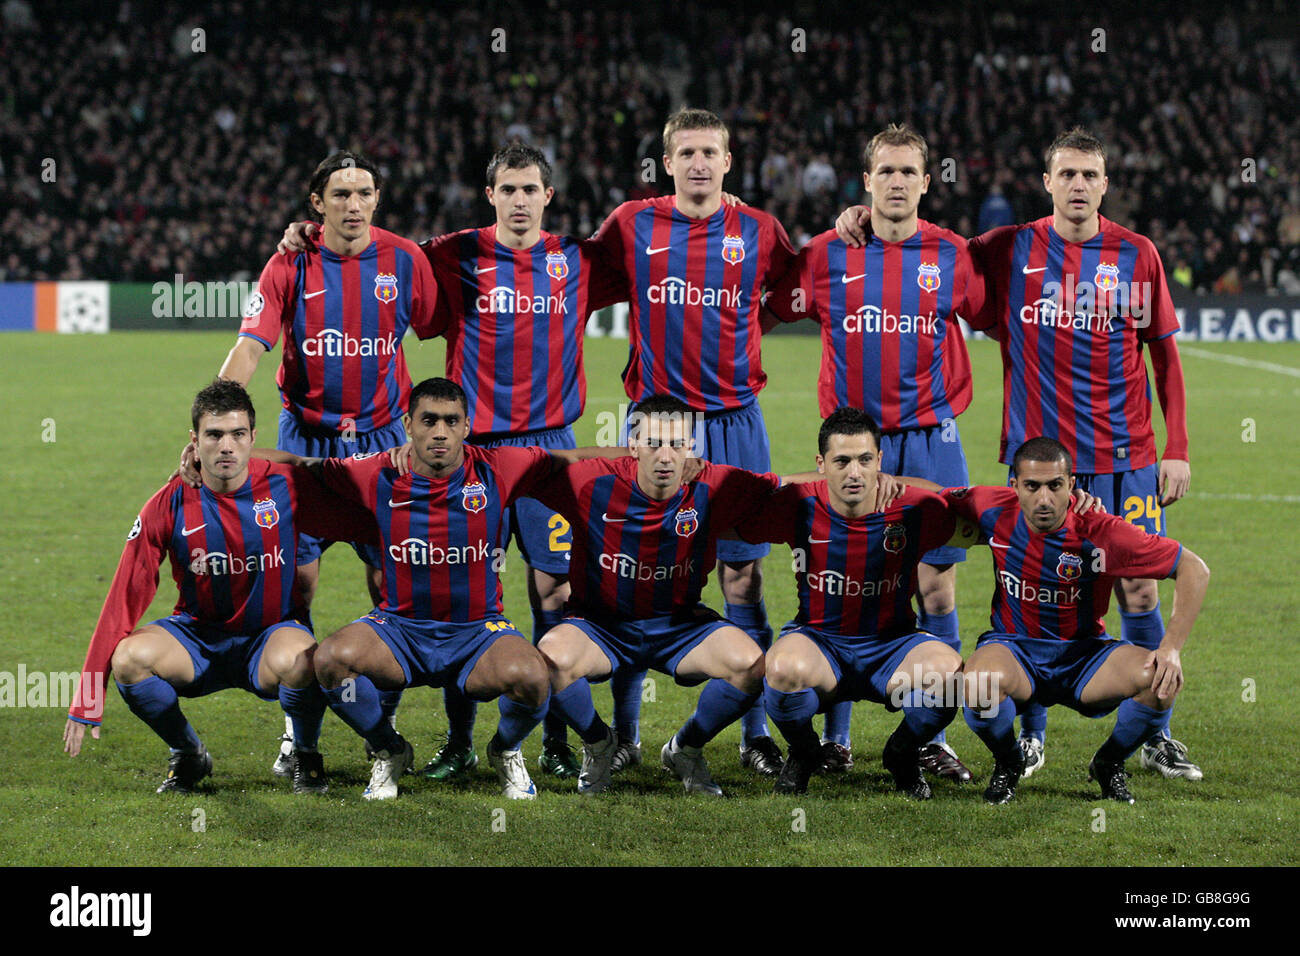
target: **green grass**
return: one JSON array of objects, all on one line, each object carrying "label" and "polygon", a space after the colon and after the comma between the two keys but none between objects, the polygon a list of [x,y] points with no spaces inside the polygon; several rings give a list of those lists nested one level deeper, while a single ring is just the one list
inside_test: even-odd
[{"label": "green grass", "polygon": [[[0,785],[0,862],[9,864],[232,865],[288,864],[883,865],[893,864],[1240,865],[1296,863],[1292,824],[1300,815],[1291,746],[1298,713],[1296,492],[1300,450],[1291,428],[1300,388],[1295,378],[1186,354],[1194,494],[1170,512],[1170,532],[1204,557],[1214,572],[1209,595],[1184,657],[1188,683],[1173,724],[1207,774],[1200,784],[1168,782],[1134,769],[1135,807],[1105,806],[1105,831],[1094,832],[1099,799],[1085,777],[1086,762],[1111,725],[1054,708],[1045,770],[1022,785],[1013,806],[986,808],[974,787],[937,786],[934,801],[919,806],[891,793],[878,754],[895,720],[878,707],[858,705],[853,728],[856,769],[840,779],[815,778],[807,796],[781,799],[737,765],[738,727],[728,728],[707,750],[716,776],[732,799],[714,802],[688,797],[657,766],[658,748],[692,709],[695,694],[654,673],[656,697],[642,708],[646,764],[621,778],[606,799],[585,801],[568,784],[538,777],[539,800],[524,806],[502,800],[485,760],[470,784],[452,788],[408,777],[400,800],[374,807],[359,798],[368,772],[359,738],[328,715],[322,745],[333,778],[330,795],[297,799],[268,771],[282,723],[278,707],[232,691],[185,703],[186,712],[216,757],[211,789],[191,796],[158,797],[152,792],[166,764],[164,747],[110,691],[103,735],[73,761],[61,753],[62,708],[0,708],[0,751],[6,758]],[[0,672],[77,670],[135,512],[169,474],[187,434],[189,401],[219,365],[232,340],[230,333],[116,333],[107,337],[5,335],[0,360],[5,409],[0,438],[11,453],[0,497],[0,584],[7,613],[0,627]],[[817,337],[771,338],[764,355],[771,382],[762,397],[778,471],[807,470],[815,453]],[[976,401],[960,421],[973,482],[1002,483],[1006,470],[996,462],[1002,374],[993,343],[972,342]],[[325,558],[315,615],[323,635],[367,609],[360,565],[349,549],[335,549]],[[626,358],[626,342],[594,339],[587,344],[588,413],[577,429],[580,443],[595,440],[598,413],[614,411],[624,396],[617,375]],[[958,603],[966,651],[986,624],[992,576],[987,549],[975,549],[959,574]],[[398,719],[423,764],[444,727],[440,692],[420,688],[407,693]],[[787,549],[776,548],[766,567],[768,614],[778,626],[796,607]],[[262,445],[274,444],[276,353],[265,358],[252,389],[263,418]],[[1203,349],[1300,368],[1300,344],[1199,346]],[[529,617],[521,564],[513,554],[506,571],[506,610],[526,629]],[[949,739],[978,775],[987,776],[992,759],[959,719]],[[407,346],[415,377],[442,371],[442,343]],[[167,571],[147,619],[169,613],[175,593]],[[479,750],[495,722],[495,706],[479,708]],[[1256,442],[1242,442],[1246,418],[1255,420]],[[608,714],[608,690],[597,688],[597,704]],[[1255,702],[1241,699],[1247,679],[1254,682]],[[1289,502],[1229,497],[1291,495]],[[531,762],[539,747],[536,734],[524,745]],[[1162,587],[1166,616],[1173,592]],[[717,607],[716,585],[705,596]]]}]

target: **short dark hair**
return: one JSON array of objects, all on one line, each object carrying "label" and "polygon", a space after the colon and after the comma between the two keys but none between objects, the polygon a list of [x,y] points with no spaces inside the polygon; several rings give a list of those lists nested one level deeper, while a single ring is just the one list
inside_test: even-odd
[{"label": "short dark hair", "polygon": [[368,158],[361,154],[346,150],[339,150],[329,155],[318,164],[310,179],[308,195],[308,205],[311,209],[310,197],[313,193],[324,198],[324,191],[332,174],[342,169],[354,168],[371,172],[376,191],[382,189],[383,179],[376,165]]},{"label": "short dark hair", "polygon": [[407,412],[413,416],[420,400],[424,397],[434,401],[450,401],[459,402],[468,417],[468,402],[466,394],[460,385],[448,379],[440,377],[433,377],[424,380],[414,386],[411,393]]},{"label": "short dark hair", "polygon": [[864,410],[848,406],[843,406],[838,408],[824,420],[818,434],[818,453],[824,456],[828,448],[830,437],[834,435],[843,435],[850,436],[870,433],[878,451],[880,447],[881,429],[871,415]]},{"label": "short dark hair", "polygon": [[1057,136],[1045,152],[1045,171],[1050,174],[1054,157],[1058,151],[1065,149],[1072,149],[1087,153],[1092,153],[1101,157],[1104,167],[1106,159],[1106,149],[1102,141],[1081,126],[1076,126]]},{"label": "short dark hair", "polygon": [[1049,437],[1040,436],[1029,439],[1018,448],[1013,458],[1012,473],[1018,478],[1021,461],[1048,463],[1064,462],[1067,474],[1072,474],[1072,458],[1067,448],[1059,441]]},{"label": "short dark hair", "polygon": [[543,152],[534,146],[518,142],[514,142],[497,150],[493,155],[486,169],[486,186],[495,189],[497,173],[502,169],[524,169],[530,166],[537,166],[541,177],[543,188],[551,188],[552,169]]},{"label": "short dark hair", "polygon": [[702,419],[704,415],[695,412],[682,400],[664,393],[658,393],[638,402],[628,416],[627,431],[629,437],[635,439],[643,438],[641,431],[643,423],[650,421],[680,421],[692,435],[697,425],[696,416]]},{"label": "short dark hair", "polygon": [[209,414],[219,416],[230,412],[245,411],[248,416],[250,429],[256,428],[255,411],[250,397],[243,386],[231,379],[218,378],[197,393],[192,406],[191,413],[193,430],[197,433],[201,416]]}]

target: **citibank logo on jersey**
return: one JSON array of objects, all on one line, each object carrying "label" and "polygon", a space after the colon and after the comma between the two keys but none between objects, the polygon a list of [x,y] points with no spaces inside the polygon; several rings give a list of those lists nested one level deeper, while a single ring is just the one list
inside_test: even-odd
[{"label": "citibank logo on jersey", "polygon": [[669,566],[643,562],[623,553],[612,554],[602,553],[599,557],[599,566],[605,570],[612,571],[616,576],[638,581],[671,580],[693,574],[697,568],[694,558]]},{"label": "citibank logo on jersey", "polygon": [[445,564],[459,565],[486,562],[491,556],[493,572],[504,569],[505,551],[501,548],[490,548],[486,541],[464,546],[441,547],[432,545],[425,539],[409,537],[401,542],[391,544],[388,548],[388,555],[394,562],[414,566],[429,566]]},{"label": "citibank logo on jersey", "polygon": [[807,573],[806,578],[809,590],[831,596],[860,597],[873,597],[878,595],[894,593],[904,586],[902,573],[876,581],[856,581],[839,572],[827,570],[825,571]]},{"label": "citibank logo on jersey", "polygon": [[997,575],[1000,584],[1011,599],[1052,605],[1060,607],[1077,605],[1082,602],[1082,590],[1076,586],[1061,588],[1040,587],[1034,584],[1025,582],[1015,575],[1002,569]]},{"label": "citibank logo on jersey", "polygon": [[567,301],[563,295],[535,296],[523,295],[508,287],[498,286],[486,293],[478,296],[475,303],[477,309],[480,313],[489,312],[500,315],[519,314],[527,314],[568,315]]},{"label": "citibank logo on jersey", "polygon": [[842,321],[843,331],[850,334],[911,334],[935,336],[939,331],[939,319],[934,313],[926,316],[890,313],[873,304],[868,304],[861,307],[857,312],[846,315]]},{"label": "citibank logo on jersey", "polygon": [[1134,328],[1147,328],[1151,321],[1151,283],[1146,281],[1121,282],[1111,273],[1100,274],[1107,280],[1105,286],[1078,280],[1074,274],[1065,274],[1064,282],[1048,281],[1044,283],[1039,297],[1020,309],[1020,320],[1026,324],[1035,324],[1042,327],[1071,329],[1109,334],[1117,329],[1117,322],[1130,322]]},{"label": "citibank logo on jersey", "polygon": [[223,552],[208,552],[201,548],[196,548],[191,551],[191,561],[188,569],[195,575],[218,575],[227,576],[239,574],[262,573],[285,566],[284,551],[279,545],[269,552],[244,556],[236,555],[232,556]]},{"label": "citibank logo on jersey", "polygon": [[700,306],[721,308],[740,309],[741,293],[739,288],[720,288],[699,286],[676,277],[668,277],[649,287],[646,292],[647,300],[653,305]]},{"label": "citibank logo on jersey", "polygon": [[392,335],[376,338],[359,338],[335,329],[325,329],[302,343],[301,352],[308,357],[326,357],[330,358],[345,357],[391,356],[395,354],[398,347],[398,339]]}]

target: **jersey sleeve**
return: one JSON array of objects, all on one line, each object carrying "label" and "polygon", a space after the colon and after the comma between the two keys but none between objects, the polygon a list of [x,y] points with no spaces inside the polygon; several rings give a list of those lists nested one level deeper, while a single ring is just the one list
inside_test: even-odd
[{"label": "jersey sleeve", "polygon": [[276,254],[269,259],[260,276],[257,289],[245,307],[244,314],[238,335],[255,338],[269,350],[273,348],[278,340],[285,318],[290,312],[290,297],[293,291],[292,269],[288,256]]},{"label": "jersey sleeve", "polygon": [[165,555],[173,528],[173,518],[168,502],[180,479],[174,479],[148,501],[137,517],[131,529],[93,633],[82,668],[78,692],[69,710],[69,718],[97,726],[102,720],[105,688],[111,669],[111,660],[116,647],[134,628],[153,600],[159,584],[159,567]]},{"label": "jersey sleeve", "polygon": [[441,334],[443,326],[440,322],[438,311],[439,299],[437,282],[428,257],[423,250],[418,249],[412,256],[413,267],[410,326],[419,339],[428,339]]},{"label": "jersey sleeve", "polygon": [[760,475],[740,468],[709,463],[705,467],[705,471],[697,480],[704,481],[712,490],[710,523],[715,532],[721,532],[732,528],[741,520],[765,508],[772,495],[781,487],[781,477],[770,473]]},{"label": "jersey sleeve", "polygon": [[978,312],[962,316],[973,329],[983,331],[994,330],[1003,319],[1001,306],[1004,297],[1009,273],[1010,255],[1016,226],[999,227],[969,241],[967,248],[974,276],[981,284],[981,306]]},{"label": "jersey sleeve", "polygon": [[628,283],[621,259],[610,256],[607,245],[591,238],[579,243],[588,278],[587,300],[589,313],[628,299]]},{"label": "jersey sleeve", "polygon": [[484,459],[493,469],[500,485],[503,506],[509,505],[519,498],[530,496],[534,489],[547,483],[556,473],[564,470],[564,463],[549,454],[545,449],[536,446],[514,447],[507,446],[485,450]]},{"label": "jersey sleeve", "polygon": [[1135,270],[1138,294],[1142,296],[1143,313],[1135,317],[1139,336],[1145,341],[1160,339],[1177,332],[1180,327],[1169,290],[1163,264],[1152,243],[1143,237]]},{"label": "jersey sleeve", "polygon": [[1181,556],[1181,544],[1173,539],[1152,535],[1116,516],[1102,514],[1095,517],[1103,531],[1094,542],[1104,551],[1105,575],[1117,577],[1164,579],[1174,574]]},{"label": "jersey sleeve", "polygon": [[918,503],[922,510],[921,551],[925,552],[940,547],[969,548],[978,542],[978,527],[976,522],[970,518],[960,514],[950,506],[946,498],[927,492],[920,492],[921,498]]},{"label": "jersey sleeve", "polygon": [[807,318],[817,319],[814,297],[815,287],[812,276],[814,255],[818,244],[810,243],[799,252],[790,268],[769,290],[763,304],[783,322],[794,322]]},{"label": "jersey sleeve", "polygon": [[986,285],[983,273],[975,269],[969,249],[969,243],[963,242],[959,247],[957,258],[958,264],[958,274],[964,278],[961,294],[955,314],[970,323],[970,316],[982,316],[985,312]]},{"label": "jersey sleeve", "polygon": [[316,473],[324,487],[345,499],[373,511],[375,507],[375,480],[377,473],[387,462],[386,452],[371,455],[324,459],[320,463]]},{"label": "jersey sleeve", "polygon": [[761,509],[743,518],[734,525],[735,533],[743,540],[753,544],[766,543],[785,543],[793,546],[798,532],[797,519],[801,501],[814,492],[815,486],[807,484],[792,484],[783,487],[769,497]]},{"label": "jersey sleeve", "polygon": [[378,528],[372,512],[330,490],[310,467],[299,466],[291,468],[290,479],[294,485],[296,498],[295,515],[295,526],[299,532],[334,541],[343,541],[374,545],[381,544]]},{"label": "jersey sleeve", "polygon": [[769,219],[770,239],[771,245],[768,257],[766,274],[764,280],[764,285],[770,288],[776,285],[794,267],[797,257],[784,226],[774,216]]},{"label": "jersey sleeve", "polygon": [[624,251],[624,243],[622,229],[622,212],[628,204],[624,203],[611,212],[589,242],[602,250],[610,263],[618,266],[621,271],[625,262]]},{"label": "jersey sleeve", "polygon": [[581,524],[581,518],[578,511],[579,490],[595,476],[613,471],[613,464],[609,459],[597,458],[569,464],[567,468],[557,468],[550,477],[534,486],[530,491],[529,495],[564,517],[572,524]]},{"label": "jersey sleeve", "polygon": [[418,245],[423,251],[435,283],[438,288],[434,309],[429,325],[429,338],[445,334],[455,317],[454,301],[460,292],[458,286],[460,279],[454,250],[457,233],[451,233],[428,239]]}]

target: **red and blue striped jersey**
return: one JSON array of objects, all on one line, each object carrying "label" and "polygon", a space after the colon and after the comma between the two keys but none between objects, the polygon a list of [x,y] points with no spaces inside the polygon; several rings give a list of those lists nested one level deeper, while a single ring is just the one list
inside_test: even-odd
[{"label": "red and blue striped jersey", "polygon": [[[160,562],[167,555],[179,594],[174,613],[187,614],[206,625],[233,634],[256,634],[295,615],[302,603],[295,590],[297,535],[303,533],[339,540],[376,544],[379,538],[370,514],[328,492],[307,469],[251,458],[247,482],[231,493],[217,494],[205,486],[195,489],[174,477],[147,501],[132,527],[92,637],[83,671],[107,676],[114,649],[134,628],[158,591]],[[72,714],[81,719],[97,719],[74,706]]]},{"label": "red and blue striped jersey", "polygon": [[1172,539],[1151,535],[1118,517],[1098,511],[1080,515],[1070,510],[1062,527],[1049,535],[1032,531],[1022,514],[1016,492],[1011,488],[982,486],[965,489],[947,489],[941,494],[955,513],[976,523],[980,540],[987,542],[992,552],[996,577],[990,625],[995,632],[1061,640],[1102,637],[1105,633],[1104,620],[1115,580],[1121,577],[1162,579],[1174,575],[1181,553],[1181,545]]},{"label": "red and blue striped jersey", "polygon": [[503,565],[508,527],[504,512],[517,498],[529,495],[534,485],[554,474],[558,461],[539,447],[486,449],[466,444],[462,466],[445,478],[433,480],[411,472],[402,476],[392,468],[385,453],[324,460],[322,478],[330,488],[374,514],[384,550],[382,610],[414,619],[463,623],[502,613],[499,573]]},{"label": "red and blue striped jersey", "polygon": [[594,238],[625,273],[630,309],[630,355],[623,376],[627,395],[635,402],[660,392],[672,395],[696,410],[713,412],[743,408],[752,404],[767,380],[761,364],[761,293],[782,278],[795,259],[785,228],[770,214],[745,206],[723,206],[706,219],[692,219],[677,211],[673,195],[622,203],[605,221]]},{"label": "red and blue striped jersey", "polygon": [[761,506],[780,485],[779,476],[756,474],[729,466],[706,463],[697,479],[682,486],[673,497],[661,502],[647,497],[637,485],[637,459],[630,456],[617,459],[592,459],[575,463],[532,495],[570,521],[572,533],[569,612],[602,620],[643,619],[693,611],[716,560],[716,535]]},{"label": "red and blue striped jersey", "polygon": [[818,385],[819,409],[824,418],[843,405],[867,410],[886,433],[935,426],[962,413],[971,402],[971,367],[958,321],[983,309],[982,283],[972,268],[965,238],[919,219],[917,232],[901,242],[885,242],[875,235],[863,248],[850,248],[831,230],[816,237],[799,252],[798,262],[767,296],[766,306],[785,322],[812,317],[821,327],[823,349]]},{"label": "red and blue striped jersey", "polygon": [[[910,487],[886,510],[855,518],[844,516],[831,505],[825,481],[785,486],[757,513],[735,527],[739,536],[752,543],[784,543],[792,546],[799,603],[796,623],[839,635],[891,639],[917,631],[912,597],[917,593],[917,566],[923,554],[954,539],[958,523],[941,497]],[[968,526],[967,539],[960,544],[974,543],[974,526]]]},{"label": "red and blue striped jersey", "polygon": [[[1000,340],[1004,371],[1004,403],[1000,461],[1009,464],[1020,445],[1030,437],[1045,436],[1057,439],[1070,451],[1077,474],[1108,474],[1144,468],[1157,460],[1151,420],[1151,394],[1142,352],[1143,344],[1174,334],[1179,327],[1160,259],[1149,239],[1100,217],[1100,232],[1084,243],[1067,242],[1054,230],[1050,216],[1024,225],[1001,227],[971,241],[970,250],[976,269],[984,275],[987,297],[983,314],[967,318],[973,328],[987,329]],[[1180,417],[1167,420],[1171,446],[1187,448],[1185,424]]]},{"label": "red and blue striped jersey", "polygon": [[321,243],[297,255],[273,255],[263,270],[258,289],[247,305],[239,334],[254,337],[270,350],[284,331],[283,358],[277,376],[284,406],[306,424],[343,431],[370,432],[402,419],[412,386],[400,343],[410,327],[423,339],[432,335],[437,290],[427,258],[415,243],[372,225],[370,245],[356,256],[340,257]]},{"label": "red and blue striped jersey", "polygon": [[626,298],[626,284],[620,269],[607,267],[602,250],[590,240],[582,242],[542,231],[540,240],[527,250],[514,250],[496,241],[497,225],[445,235],[422,243],[440,288],[435,328],[447,338],[446,375],[466,390],[473,437],[567,427],[583,415],[586,393],[583,350],[585,324],[591,313]]}]

